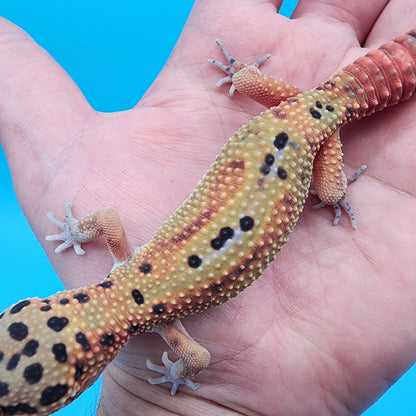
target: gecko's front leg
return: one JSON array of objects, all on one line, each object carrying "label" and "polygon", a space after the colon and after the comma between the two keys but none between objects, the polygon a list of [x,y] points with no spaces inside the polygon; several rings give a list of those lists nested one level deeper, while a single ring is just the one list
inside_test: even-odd
[{"label": "gecko's front leg", "polygon": [[72,204],[68,202],[65,206],[66,221],[62,222],[56,219],[52,213],[47,214],[48,219],[62,230],[61,234],[47,235],[46,240],[51,241],[64,241],[56,248],[55,252],[58,253],[72,246],[78,255],[82,255],[86,253],[81,247],[81,243],[89,242],[99,236],[103,236],[114,260],[114,267],[124,262],[130,258],[134,250],[134,248],[128,241],[118,213],[114,208],[110,207],[103,208],[83,217],[79,221],[72,215]]}]

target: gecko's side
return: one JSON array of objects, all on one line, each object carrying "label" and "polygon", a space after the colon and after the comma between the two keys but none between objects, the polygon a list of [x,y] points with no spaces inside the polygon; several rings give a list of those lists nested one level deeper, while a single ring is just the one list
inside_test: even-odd
[{"label": "gecko's side", "polygon": [[33,298],[18,302],[0,314],[0,415],[48,415],[69,403],[91,385],[124,344],[135,334],[150,331],[157,331],[181,358],[174,364],[163,354],[164,367],[148,363],[149,368],[164,373],[159,379],[151,379],[152,383],[172,382],[172,394],[181,383],[195,389],[199,386],[191,381],[209,363],[210,354],[189,336],[177,319],[220,304],[235,296],[260,276],[287,240],[303,208],[313,173],[318,194],[324,203],[346,207],[346,188],[348,180],[343,176],[338,130],[346,122],[369,115],[412,95],[416,86],[416,31],[412,31],[359,59],[313,90],[303,93],[296,88],[262,75],[255,66],[246,66],[232,59],[224,49],[230,65],[223,67],[234,87],[271,108],[240,128],[229,140],[196,189],[155,234],[149,243],[136,251],[127,241],[117,213],[111,208],[102,209],[77,221],[72,215],[70,204],[66,208],[67,221],[63,224],[50,215],[51,220],[62,229],[62,233],[48,238],[65,240],[58,250],[72,246],[82,255],[80,244],[100,235],[104,235],[116,266],[103,282],[85,288],[63,291],[44,299]]}]

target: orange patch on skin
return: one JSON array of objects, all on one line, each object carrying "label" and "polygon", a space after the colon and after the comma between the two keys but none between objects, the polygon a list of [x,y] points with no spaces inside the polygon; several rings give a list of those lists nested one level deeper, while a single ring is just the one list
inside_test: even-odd
[{"label": "orange patch on skin", "polygon": [[245,164],[243,159],[236,159],[232,161],[227,165],[232,169],[239,169],[243,170],[245,168]]},{"label": "orange patch on skin", "polygon": [[[185,226],[182,231],[178,234],[173,235],[170,240],[171,243],[176,244],[189,239],[194,235],[206,224],[207,220],[210,220],[214,212],[218,211],[213,209],[208,210],[208,209],[203,212],[190,224]],[[160,247],[161,249],[164,247]]]}]

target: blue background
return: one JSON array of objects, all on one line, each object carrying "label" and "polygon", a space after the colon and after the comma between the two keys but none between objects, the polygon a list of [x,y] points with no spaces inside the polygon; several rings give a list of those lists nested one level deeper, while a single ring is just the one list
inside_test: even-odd
[{"label": "blue background", "polygon": [[[0,4],[0,15],[14,22],[24,29],[58,61],[77,83],[92,106],[101,111],[119,111],[134,106],[153,81],[166,61],[181,31],[193,4],[193,0],[183,0],[176,2],[157,0],[148,3],[135,0],[125,0],[114,5],[112,0],[74,0],[70,2],[19,0],[3,0]],[[45,296],[63,288],[26,221],[15,198],[10,176],[4,156],[0,150],[0,213],[2,233],[0,248],[2,267],[0,302],[0,311],[16,301],[27,296]],[[416,367],[412,367],[375,405],[365,412],[365,416],[378,416],[396,414],[405,415],[416,414],[416,401],[414,389],[416,382]],[[60,416],[79,415],[94,415],[100,388],[98,382],[72,404],[55,414]],[[296,0],[285,0],[281,13],[287,16],[293,11]]]}]

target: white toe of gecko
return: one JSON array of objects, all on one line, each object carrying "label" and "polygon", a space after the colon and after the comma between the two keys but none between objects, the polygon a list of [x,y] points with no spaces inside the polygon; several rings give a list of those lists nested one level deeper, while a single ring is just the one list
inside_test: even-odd
[{"label": "white toe of gecko", "polygon": [[150,360],[146,360],[146,364],[149,369],[163,374],[161,377],[148,379],[148,383],[153,384],[172,383],[171,394],[174,395],[180,385],[185,385],[193,390],[197,390],[199,388],[199,384],[195,383],[188,379],[181,376],[183,370],[184,364],[182,358],[175,362],[172,362],[168,357],[166,350],[162,355],[163,366],[154,364]]},{"label": "white toe of gecko", "polygon": [[81,243],[88,241],[83,238],[77,230],[77,226],[79,222],[72,214],[72,203],[67,203],[65,206],[66,222],[62,222],[56,219],[52,213],[48,213],[47,216],[51,222],[62,230],[62,232],[58,234],[45,236],[46,241],[64,241],[55,250],[56,253],[59,253],[67,248],[73,246],[75,251],[77,255],[84,255],[85,251],[81,247]]}]

